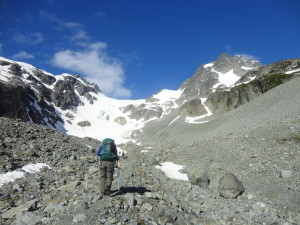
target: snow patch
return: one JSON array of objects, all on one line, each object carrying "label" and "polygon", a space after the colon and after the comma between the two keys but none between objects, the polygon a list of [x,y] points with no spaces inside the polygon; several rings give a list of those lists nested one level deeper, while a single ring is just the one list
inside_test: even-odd
[{"label": "snow patch", "polygon": [[175,100],[179,98],[181,95],[183,91],[184,90],[172,90],[164,89],[162,90],[158,93],[152,96],[155,98],[159,99],[161,103],[162,102],[166,102],[171,100]]},{"label": "snow patch", "polygon": [[7,183],[14,182],[14,181],[23,177],[27,174],[25,173],[33,174],[38,172],[44,167],[48,167],[46,168],[50,169],[52,168],[48,165],[44,163],[38,163],[36,164],[29,164],[27,165],[22,167],[22,170],[25,172],[20,171],[16,171],[8,172],[4,174],[0,174],[0,187]]},{"label": "snow patch", "polygon": [[253,68],[252,67],[248,67],[242,66],[241,69],[246,70],[252,70]]},{"label": "snow patch", "polygon": [[210,63],[203,65],[204,68],[208,68],[214,66],[214,63]]},{"label": "snow patch", "polygon": [[233,71],[233,69],[228,72],[223,74],[223,73],[216,71],[213,69],[212,68],[212,72],[214,72],[218,74],[219,83],[214,86],[213,88],[216,88],[221,85],[225,85],[227,87],[231,86],[240,79],[240,77],[236,75]]},{"label": "snow patch", "polygon": [[168,177],[173,179],[182,180],[188,181],[188,175],[180,172],[179,171],[184,168],[184,166],[175,164],[171,162],[164,162],[159,166],[155,166],[155,168],[162,170]]},{"label": "snow patch", "polygon": [[300,67],[299,69],[297,69],[285,72],[285,74],[290,74],[300,71]]}]

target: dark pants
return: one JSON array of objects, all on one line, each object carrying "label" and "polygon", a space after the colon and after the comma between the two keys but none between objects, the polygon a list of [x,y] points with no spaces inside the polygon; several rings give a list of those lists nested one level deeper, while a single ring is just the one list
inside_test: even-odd
[{"label": "dark pants", "polygon": [[111,187],[113,179],[114,167],[114,162],[108,161],[101,161],[100,163],[100,167],[101,185],[100,187],[101,193],[106,193],[106,194],[110,192]]}]

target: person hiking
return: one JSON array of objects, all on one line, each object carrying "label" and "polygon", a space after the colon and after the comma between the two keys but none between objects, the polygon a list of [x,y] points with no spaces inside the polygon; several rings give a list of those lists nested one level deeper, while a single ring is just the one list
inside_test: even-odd
[{"label": "person hiking", "polygon": [[114,169],[116,161],[118,169],[121,169],[120,161],[118,155],[116,146],[114,140],[109,138],[105,138],[102,143],[97,152],[97,155],[100,156],[100,179],[101,183],[100,186],[100,190],[102,195],[109,195],[111,192],[111,187],[113,179]]}]

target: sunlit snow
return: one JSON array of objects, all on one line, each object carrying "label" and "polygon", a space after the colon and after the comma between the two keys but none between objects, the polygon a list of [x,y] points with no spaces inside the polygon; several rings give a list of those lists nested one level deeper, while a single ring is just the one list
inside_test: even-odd
[{"label": "sunlit snow", "polygon": [[203,65],[204,68],[208,68],[213,66],[215,64],[213,63],[210,63]]},{"label": "sunlit snow", "polygon": [[223,73],[216,71],[213,69],[212,68],[212,72],[214,72],[218,74],[219,83],[214,86],[214,88],[216,88],[221,85],[226,85],[224,86],[228,87],[232,85],[237,81],[241,78],[240,77],[236,75],[233,71],[233,69],[228,72],[223,74]]},{"label": "sunlit snow", "polygon": [[285,74],[290,74],[300,71],[300,67],[299,69],[297,69],[285,72]]},{"label": "sunlit snow", "polygon": [[158,169],[162,170],[165,174],[167,176],[170,178],[179,180],[183,180],[188,181],[188,175],[180,172],[179,171],[184,168],[184,166],[175,164],[171,162],[164,162],[159,166],[154,166]]},{"label": "sunlit snow", "polygon": [[24,177],[27,174],[25,173],[29,173],[31,174],[39,172],[43,167],[48,167],[46,168],[50,169],[52,168],[48,165],[44,163],[38,163],[36,164],[29,164],[21,168],[25,172],[20,171],[16,171],[8,172],[4,174],[0,174],[0,187],[7,183],[12,182],[13,182],[17,179]]},{"label": "sunlit snow", "polygon": [[252,70],[253,68],[252,67],[248,67],[242,66],[241,68],[244,70]]},{"label": "sunlit snow", "polygon": [[198,121],[198,120],[211,116],[213,114],[209,108],[209,107],[205,105],[205,103],[207,99],[208,98],[200,98],[202,103],[205,108],[207,112],[206,114],[200,116],[194,117],[187,117],[185,118],[185,122],[193,124],[197,124],[206,123],[210,121],[205,120],[207,121]]}]

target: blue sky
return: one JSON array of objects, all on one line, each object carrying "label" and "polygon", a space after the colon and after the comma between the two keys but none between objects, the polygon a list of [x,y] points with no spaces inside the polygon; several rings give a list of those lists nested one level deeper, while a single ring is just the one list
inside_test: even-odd
[{"label": "blue sky", "polygon": [[97,83],[100,88],[106,95],[117,98],[139,99],[148,97],[163,88],[177,90],[183,81],[192,76],[199,65],[213,61],[223,52],[233,55],[239,54],[246,55],[267,64],[286,59],[300,57],[300,0],[254,0],[250,1],[234,0],[213,0],[209,1],[193,0],[89,0],[85,1],[57,0],[0,0],[0,55],[7,58],[25,62],[54,74],[60,74],[66,72],[80,75],[89,81]]}]

